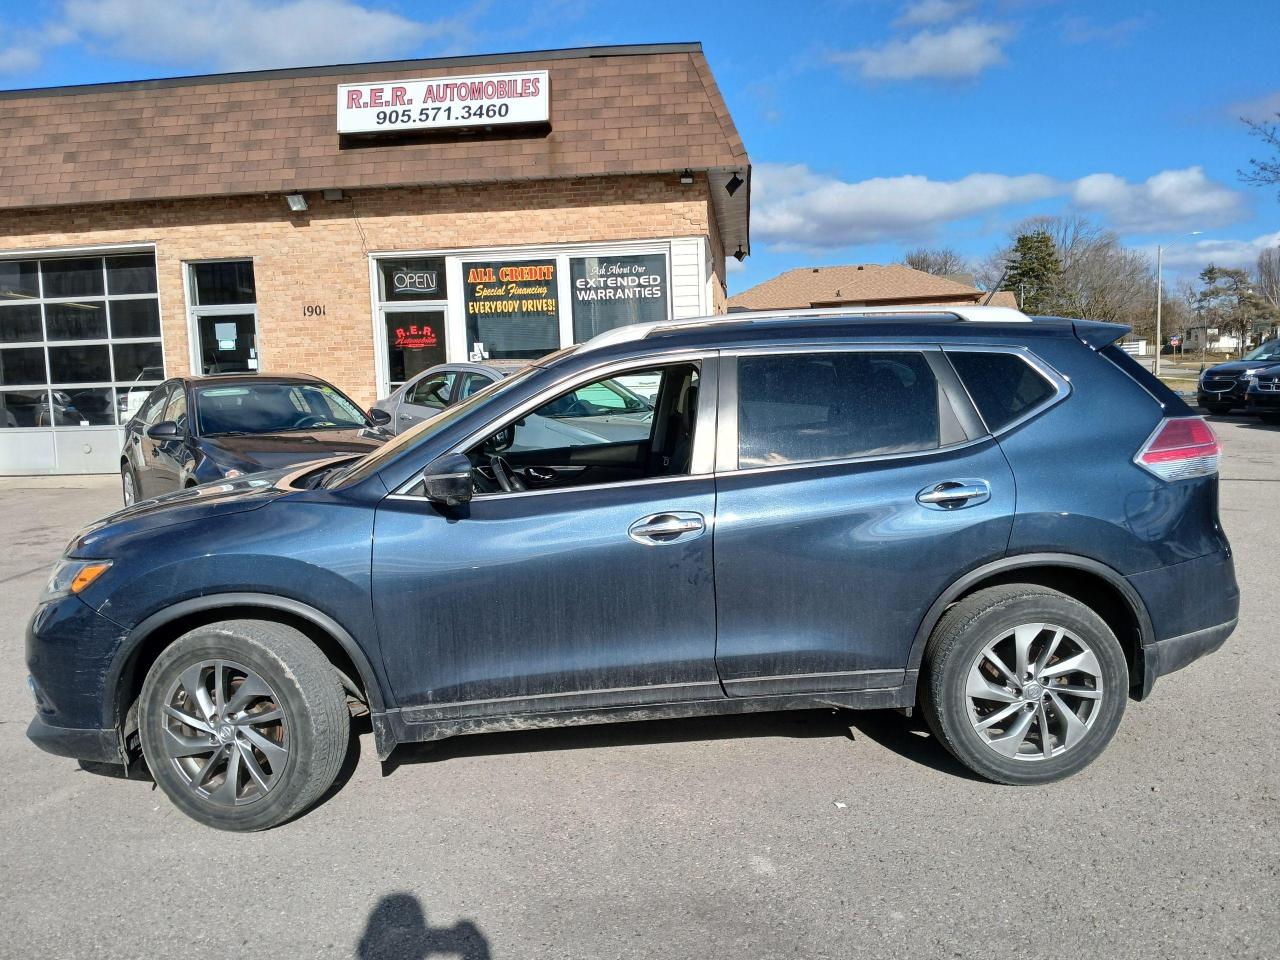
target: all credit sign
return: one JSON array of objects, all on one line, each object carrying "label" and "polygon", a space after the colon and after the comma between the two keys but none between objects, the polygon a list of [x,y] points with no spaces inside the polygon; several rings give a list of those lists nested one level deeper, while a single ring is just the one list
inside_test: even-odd
[{"label": "all credit sign", "polygon": [[352,134],[497,125],[545,123],[549,121],[549,79],[547,70],[526,72],[377,82],[339,85],[337,92],[337,128],[339,134]]}]

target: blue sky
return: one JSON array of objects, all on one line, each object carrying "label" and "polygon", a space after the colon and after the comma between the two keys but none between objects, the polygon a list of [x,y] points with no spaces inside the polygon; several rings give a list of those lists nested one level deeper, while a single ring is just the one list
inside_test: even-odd
[{"label": "blue sky", "polygon": [[1018,219],[1034,213],[1082,212],[1143,249],[1172,242],[1166,258],[1172,277],[1193,273],[1208,260],[1247,266],[1262,247],[1280,244],[1280,190],[1246,186],[1236,173],[1259,148],[1238,120],[1241,113],[1264,119],[1280,111],[1280,3],[1212,4],[1175,0],[1143,5],[1045,0],[832,0],[804,3],[545,0],[540,3],[417,3],[362,0],[58,0],[35,4],[0,0],[0,88],[69,84],[251,68],[602,44],[701,40],[754,163],[753,256],[729,278],[734,292],[797,265],[893,261],[914,245],[946,245],[978,260],[1000,245]]}]

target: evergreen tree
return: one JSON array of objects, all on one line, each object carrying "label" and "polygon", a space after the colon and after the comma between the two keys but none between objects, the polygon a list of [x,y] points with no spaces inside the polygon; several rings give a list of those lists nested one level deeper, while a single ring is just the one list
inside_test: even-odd
[{"label": "evergreen tree", "polygon": [[1051,313],[1058,299],[1063,279],[1063,267],[1052,237],[1043,230],[1034,230],[1017,236],[1008,264],[1008,272],[1002,288],[1014,292],[1023,311],[1030,314]]}]

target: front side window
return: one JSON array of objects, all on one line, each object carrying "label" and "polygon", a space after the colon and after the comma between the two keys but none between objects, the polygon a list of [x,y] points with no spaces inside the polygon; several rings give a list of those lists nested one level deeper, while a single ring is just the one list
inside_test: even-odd
[{"label": "front side window", "polygon": [[164,420],[174,422],[180,430],[185,431],[187,424],[187,398],[186,391],[182,384],[177,384],[174,389],[173,393],[166,407],[164,415]]},{"label": "front side window", "polygon": [[1053,397],[1057,388],[1020,356],[1008,353],[957,351],[948,351],[948,357],[963,381],[989,430],[997,431]]},{"label": "front side window", "polygon": [[450,372],[426,377],[419,381],[410,389],[406,398],[407,402],[436,409],[444,409],[447,405],[456,374]]},{"label": "front side window", "polygon": [[[525,490],[585,486],[684,475],[691,471],[700,377],[699,364],[688,362],[616,374],[567,390],[508,424],[467,452],[475,469],[478,493],[511,493]],[[636,392],[636,386],[658,383],[652,402]]]},{"label": "front side window", "polygon": [[465,399],[494,382],[492,378],[484,374],[476,373],[471,373],[465,375],[459,394],[459,400]]},{"label": "front side window", "polygon": [[745,356],[738,359],[738,465],[743,468],[835,460],[937,449],[942,443],[943,412],[951,413],[926,357],[921,352],[869,351]]}]

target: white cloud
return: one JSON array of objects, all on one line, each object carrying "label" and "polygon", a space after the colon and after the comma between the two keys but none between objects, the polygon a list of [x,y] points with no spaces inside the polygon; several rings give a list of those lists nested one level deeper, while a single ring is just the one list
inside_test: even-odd
[{"label": "white cloud", "polygon": [[961,23],[943,30],[923,30],[905,39],[890,41],[878,47],[865,47],[831,55],[832,62],[852,67],[865,79],[882,80],[905,80],[926,78],[947,79],[964,79],[976,76],[986,69],[1004,62],[1004,45],[1014,34],[1012,27],[1000,23]]},{"label": "white cloud", "polygon": [[1139,183],[1130,183],[1112,174],[1094,174],[1075,181],[1071,189],[1071,196],[1076,206],[1084,210],[1096,210],[1105,213],[1111,226],[1121,232],[1152,233],[1182,229],[1199,229],[1221,226],[1238,220],[1245,212],[1246,204],[1241,194],[1208,178],[1201,167],[1194,166],[1187,169],[1163,171]]},{"label": "white cloud", "polygon": [[894,22],[894,26],[928,26],[952,20],[969,9],[972,4],[967,0],[919,0],[908,5]]},{"label": "white cloud", "polygon": [[429,41],[451,47],[465,40],[470,33],[459,15],[428,22],[412,19],[390,11],[374,9],[353,0],[224,0],[220,4],[201,0],[65,0],[56,16],[32,36],[41,40],[0,52],[0,72],[20,73],[35,70],[46,52],[54,46],[78,41],[96,55],[187,69],[235,70],[375,60],[411,55]]},{"label": "white cloud", "polygon": [[1057,200],[1071,207],[1099,214],[1108,226],[1127,232],[1206,228],[1232,222],[1245,213],[1242,195],[1207,178],[1199,167],[1163,172],[1135,184],[1111,174],[1095,174],[1070,182],[1039,174],[1016,175],[976,173],[949,182],[912,175],[848,182],[812,170],[804,164],[763,164],[753,170],[753,230],[758,241],[793,248],[832,248],[886,240],[915,241],[930,238],[942,225],[1028,203]]},{"label": "white cloud", "polygon": [[1010,205],[1049,197],[1060,189],[1056,180],[1040,175],[1016,176],[976,173],[955,181],[938,181],[915,175],[872,179],[851,183],[814,172],[804,165],[761,164],[753,170],[753,232],[761,241],[797,247],[837,247],[892,238],[916,238],[929,234],[936,226]]},{"label": "white cloud", "polygon": [[[1253,268],[1259,255],[1265,248],[1280,247],[1280,231],[1249,239],[1213,239],[1187,243],[1170,244],[1163,252],[1164,265],[1172,269],[1198,271],[1211,263],[1221,267],[1240,268]],[[1154,246],[1148,250],[1153,260],[1155,256]]]}]

